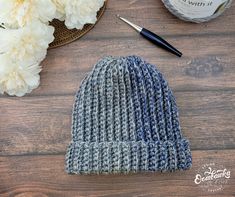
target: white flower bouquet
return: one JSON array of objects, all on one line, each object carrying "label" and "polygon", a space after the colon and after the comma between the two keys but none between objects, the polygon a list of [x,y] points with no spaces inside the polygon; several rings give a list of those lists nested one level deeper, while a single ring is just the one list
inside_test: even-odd
[{"label": "white flower bouquet", "polygon": [[0,0],[0,79],[0,93],[2,94],[6,93],[10,95],[23,96],[39,86],[40,80],[39,74],[41,70],[40,62],[46,57],[48,46],[54,39],[54,28],[49,23],[54,19],[58,19],[65,22],[64,23],[68,29],[82,29],[85,24],[94,24],[97,19],[96,17],[99,10],[104,4],[104,0]]}]

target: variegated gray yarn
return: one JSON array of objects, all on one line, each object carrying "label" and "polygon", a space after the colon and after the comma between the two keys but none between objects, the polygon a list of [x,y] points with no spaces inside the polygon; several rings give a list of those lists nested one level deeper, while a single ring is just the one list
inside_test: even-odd
[{"label": "variegated gray yarn", "polygon": [[107,57],[98,62],[92,71],[83,81],[76,95],[72,118],[72,140],[68,148],[66,156],[66,172],[75,174],[124,173],[144,171],[164,171],[185,170],[191,167],[192,160],[188,141],[182,136],[179,123],[177,106],[172,92],[163,76],[155,67],[136,56],[130,56],[126,57]]},{"label": "variegated gray yarn", "polygon": [[[170,0],[162,0],[162,1],[167,9],[174,15],[183,20],[197,23],[200,23],[209,21],[217,17],[223,13],[224,12],[220,12],[216,13],[209,17],[199,18],[189,18],[182,14],[183,13],[178,12],[178,10],[173,7],[175,6],[171,6],[173,5],[168,1]],[[231,6],[232,0],[229,0],[225,6],[225,9],[229,8]]]}]

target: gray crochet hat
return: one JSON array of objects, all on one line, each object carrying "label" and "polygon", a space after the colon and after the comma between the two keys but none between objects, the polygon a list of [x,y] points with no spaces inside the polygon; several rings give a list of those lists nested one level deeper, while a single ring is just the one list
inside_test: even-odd
[{"label": "gray crochet hat", "polygon": [[179,123],[178,112],[175,99],[172,92],[163,76],[155,67],[136,56],[130,56],[117,58],[111,57],[107,57],[98,62],[91,73],[84,79],[79,90],[76,95],[72,118],[72,140],[66,154],[66,171],[69,173],[81,174],[104,173],[123,173],[145,171],[164,171],[185,170],[191,167],[192,160],[188,141],[182,136]]}]

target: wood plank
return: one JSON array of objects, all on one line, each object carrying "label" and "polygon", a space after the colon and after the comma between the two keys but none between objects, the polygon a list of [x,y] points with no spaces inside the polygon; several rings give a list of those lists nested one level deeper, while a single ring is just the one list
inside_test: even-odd
[{"label": "wood plank", "polygon": [[[78,86],[87,73],[91,71],[93,66],[98,60],[107,55],[122,56],[135,54],[141,56],[147,61],[158,66],[159,70],[163,73],[173,89],[184,91],[207,90],[230,89],[234,89],[235,85],[234,77],[235,73],[235,57],[229,54],[235,54],[235,40],[233,35],[219,38],[215,37],[198,38],[170,39],[175,46],[179,46],[184,53],[184,57],[178,58],[160,49],[138,36],[134,38],[116,38],[105,40],[81,40],[61,48],[49,51],[48,57],[43,63],[43,70],[41,76],[41,84],[39,88],[33,92],[30,96],[43,95],[74,94]],[[91,46],[100,46],[98,51],[96,47],[88,47]]]},{"label": "wood plank", "polygon": [[[66,95],[68,96],[56,96],[13,98],[2,98],[0,112],[0,155],[36,154],[48,154],[65,152],[71,138],[71,115],[74,96]],[[230,149],[235,148],[235,134],[234,130],[235,124],[235,102],[234,91],[210,91],[200,92],[176,92],[175,94],[180,111],[180,115],[182,131],[185,137],[189,138],[192,150],[211,149]]]},{"label": "wood plank", "polygon": [[[125,35],[136,35],[130,29],[127,25],[123,25],[121,21],[117,20],[115,16],[118,14],[131,20],[137,24],[143,26],[156,32],[162,35],[179,36],[191,35],[200,36],[206,34],[214,35],[229,34],[234,33],[234,27],[235,23],[234,18],[235,12],[235,6],[233,2],[231,8],[227,10],[222,16],[217,18],[207,23],[198,24],[185,22],[170,14],[161,1],[149,0],[142,1],[124,0],[117,1],[113,0],[109,0],[108,6],[103,19],[99,23],[96,30],[86,36],[89,37],[97,37],[97,35],[102,38],[107,37],[119,36],[120,32]],[[104,28],[106,30],[104,35],[103,31]]]},{"label": "wood plank", "polygon": [[233,175],[227,181],[222,191],[218,191],[214,193],[202,190],[203,189],[194,183],[195,176],[203,165],[213,163],[219,168],[221,166],[232,172],[235,172],[235,166],[233,165],[235,161],[235,150],[222,150],[220,151],[193,151],[193,166],[189,171],[168,173],[142,173],[131,175],[109,175],[89,176],[67,175],[64,170],[64,155],[25,156],[14,156],[0,157],[0,194],[2,197],[7,196],[48,196],[52,197],[69,196],[123,196],[127,197],[136,196],[185,196],[189,197],[194,196],[233,196],[235,184],[235,179]]}]

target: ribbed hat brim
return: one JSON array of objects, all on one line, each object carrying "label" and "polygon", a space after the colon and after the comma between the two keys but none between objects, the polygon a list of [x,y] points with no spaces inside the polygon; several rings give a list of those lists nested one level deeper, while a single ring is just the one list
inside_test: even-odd
[{"label": "ribbed hat brim", "polygon": [[142,141],[136,142],[125,142],[121,141],[111,142],[72,142],[68,148],[66,156],[66,170],[68,173],[83,174],[97,174],[124,173],[146,171],[159,171],[163,172],[166,171],[185,170],[191,167],[192,161],[188,140],[184,139],[184,138],[174,142],[169,141],[161,142],[146,142]]}]

